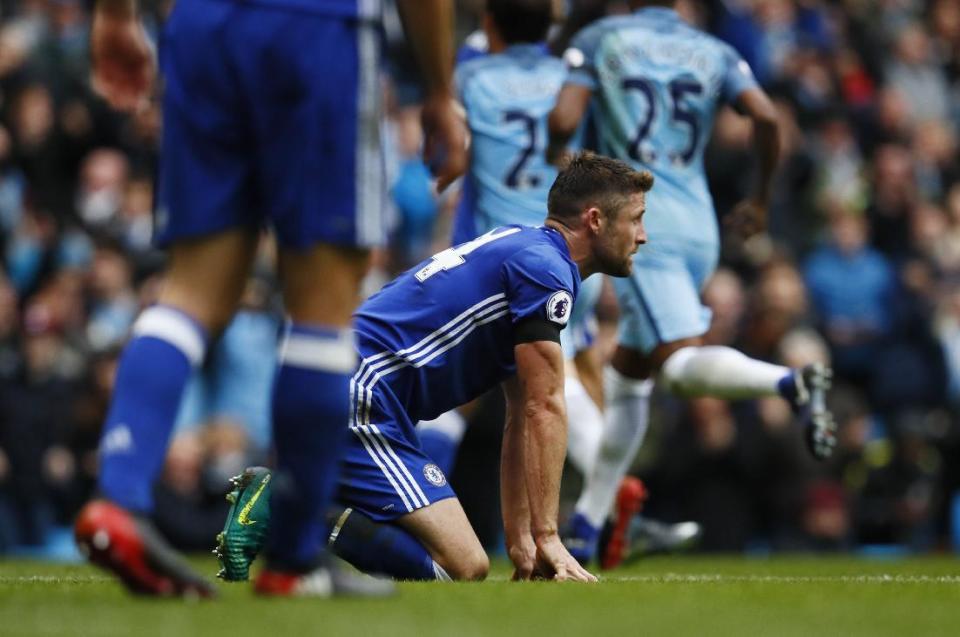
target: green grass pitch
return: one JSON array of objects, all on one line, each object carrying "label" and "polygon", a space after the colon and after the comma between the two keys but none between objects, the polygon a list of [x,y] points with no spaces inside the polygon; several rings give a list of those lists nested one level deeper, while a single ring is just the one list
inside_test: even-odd
[{"label": "green grass pitch", "polygon": [[[488,582],[467,584],[403,583],[394,599],[370,601],[362,600],[256,599],[246,584],[221,585],[222,598],[213,602],[137,599],[126,594],[119,585],[91,567],[0,560],[0,636],[9,637],[44,635],[95,636],[242,636],[275,637],[317,635],[361,637],[374,636],[573,635],[587,637],[658,635],[798,635],[960,635],[960,562],[951,557],[867,561],[848,558],[775,558],[767,559],[676,557],[651,559],[605,574],[601,584],[510,583],[506,563],[497,563]],[[198,559],[195,564],[209,573],[216,567],[212,560]]]}]

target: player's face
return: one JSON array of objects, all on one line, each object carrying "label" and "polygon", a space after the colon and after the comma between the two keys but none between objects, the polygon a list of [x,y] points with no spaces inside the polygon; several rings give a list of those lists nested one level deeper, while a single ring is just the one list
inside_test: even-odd
[{"label": "player's face", "polygon": [[608,222],[599,238],[597,258],[604,273],[614,276],[629,276],[633,267],[633,257],[640,245],[646,243],[647,237],[643,224],[643,218],[645,211],[645,197],[643,192],[631,196],[618,210],[608,215]]}]

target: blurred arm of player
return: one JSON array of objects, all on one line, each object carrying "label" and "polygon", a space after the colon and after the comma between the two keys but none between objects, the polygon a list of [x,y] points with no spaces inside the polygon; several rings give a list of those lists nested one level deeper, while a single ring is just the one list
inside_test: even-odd
[{"label": "blurred arm of player", "polygon": [[467,131],[462,110],[457,106],[454,95],[452,73],[454,57],[453,42],[453,25],[454,9],[452,0],[400,0],[398,4],[404,24],[405,31],[417,57],[427,92],[422,111],[422,123],[425,137],[424,150],[424,159],[437,179],[437,190],[441,192],[466,171],[467,164]]},{"label": "blurred arm of player", "polygon": [[556,166],[562,166],[568,153],[567,147],[570,140],[576,132],[588,108],[592,93],[591,88],[567,82],[562,88],[559,94],[555,105],[548,118],[549,140],[546,152],[546,160]]},{"label": "blurred arm of player", "polygon": [[93,17],[90,40],[93,89],[108,101],[111,106],[120,110],[133,111],[145,106],[148,102],[156,75],[156,59],[153,47],[137,14],[137,0],[97,0]]},{"label": "blurred arm of player", "polygon": [[731,210],[726,219],[726,225],[745,238],[765,230],[775,170],[779,162],[780,148],[778,114],[774,105],[762,89],[753,88],[745,91],[737,98],[735,105],[737,111],[751,118],[753,122],[753,143],[758,162],[757,174],[753,192]]},{"label": "blurred arm of player", "polygon": [[[566,412],[564,398],[564,361],[560,345],[552,341],[541,340],[516,344],[515,351],[518,390],[507,393],[511,425],[517,429],[506,437],[511,447],[506,453],[510,466],[504,475],[509,479],[505,489],[511,489],[510,479],[519,476],[525,481],[529,519],[529,531],[536,550],[534,572],[557,580],[596,581],[596,577],[583,569],[562,544],[558,530],[559,493],[567,441]],[[503,515],[523,515],[523,507],[516,504],[520,494],[512,493]],[[506,523],[519,536],[518,527],[527,523],[522,519]],[[525,538],[519,547],[523,553],[530,548]]]}]

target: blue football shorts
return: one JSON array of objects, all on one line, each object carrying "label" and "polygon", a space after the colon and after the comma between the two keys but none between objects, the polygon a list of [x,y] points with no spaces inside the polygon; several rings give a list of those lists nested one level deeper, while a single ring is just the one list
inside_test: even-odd
[{"label": "blue football shorts", "polygon": [[234,228],[273,226],[280,245],[297,251],[321,242],[347,246],[371,246],[382,242],[385,188],[380,136],[379,33],[374,22],[227,0],[192,0],[176,3],[158,45],[164,84],[163,121],[154,240],[161,246]]},{"label": "blue football shorts", "polygon": [[390,521],[446,498],[456,497],[443,472],[422,450],[413,422],[401,402],[393,393],[385,382],[355,383],[351,390],[351,416],[350,429],[341,466],[337,500],[344,505],[357,509],[379,523]]}]

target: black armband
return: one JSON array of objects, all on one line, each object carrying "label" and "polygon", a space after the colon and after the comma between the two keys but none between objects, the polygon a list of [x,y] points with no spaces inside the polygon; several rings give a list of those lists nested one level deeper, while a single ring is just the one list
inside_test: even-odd
[{"label": "black armband", "polygon": [[560,343],[560,332],[562,328],[557,324],[544,318],[536,316],[530,316],[517,323],[515,327],[515,344],[526,343],[540,341],[548,341]]}]

